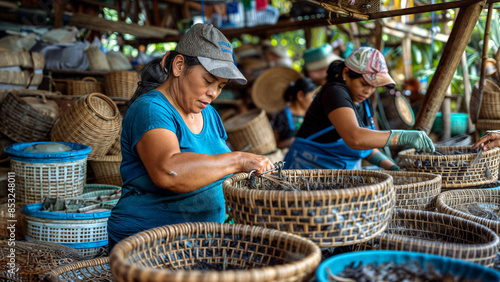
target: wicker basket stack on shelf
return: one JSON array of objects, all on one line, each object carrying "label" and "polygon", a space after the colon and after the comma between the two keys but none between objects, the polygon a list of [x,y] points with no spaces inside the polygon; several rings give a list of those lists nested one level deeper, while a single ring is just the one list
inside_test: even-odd
[{"label": "wicker basket stack on shelf", "polygon": [[[478,130],[500,130],[500,47],[496,54],[496,59],[487,59],[487,70],[486,77],[484,80],[482,95],[482,101],[479,110],[478,119],[475,125]],[[479,91],[479,87],[477,83],[473,88],[470,104],[471,109],[476,109],[476,97]],[[490,66],[488,69],[488,62]]]}]

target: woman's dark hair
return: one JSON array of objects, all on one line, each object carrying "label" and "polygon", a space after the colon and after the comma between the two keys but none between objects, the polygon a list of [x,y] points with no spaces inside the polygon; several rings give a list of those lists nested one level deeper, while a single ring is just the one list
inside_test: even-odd
[{"label": "woman's dark hair", "polygon": [[[344,83],[346,83],[344,82],[342,74],[343,70],[346,66],[344,61],[333,61],[329,66],[327,72],[327,83],[335,82]],[[361,77],[362,77],[362,74],[357,73],[349,69],[348,74],[349,78],[354,79]]]},{"label": "woman's dark hair", "polygon": [[[138,76],[140,76],[140,80],[134,94],[121,111],[125,112],[129,107],[140,95],[158,87],[168,78],[168,74],[172,72],[172,67],[173,59],[181,53],[171,50],[165,61],[165,66],[162,70],[161,64],[162,58],[158,58],[154,59],[144,66],[139,73]],[[191,68],[195,66],[200,64],[199,60],[195,57],[183,55],[185,62],[187,67],[185,72],[189,72]]]},{"label": "woman's dark hair", "polygon": [[305,95],[311,91],[313,91],[317,89],[318,88],[316,84],[309,78],[305,77],[307,78],[301,78],[296,81],[296,82],[291,84],[286,91],[284,95],[284,99],[288,102],[292,102],[296,100],[297,98],[297,93],[301,90],[303,91]]}]

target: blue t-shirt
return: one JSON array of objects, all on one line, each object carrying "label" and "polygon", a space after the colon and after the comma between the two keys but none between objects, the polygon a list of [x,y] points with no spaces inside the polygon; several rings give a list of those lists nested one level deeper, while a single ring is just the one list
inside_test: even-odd
[{"label": "blue t-shirt", "polygon": [[176,193],[159,187],[154,184],[148,174],[135,148],[137,143],[148,130],[159,128],[163,128],[174,132],[177,136],[181,152],[192,152],[210,155],[231,152],[225,142],[227,136],[220,118],[215,109],[209,106],[201,111],[204,122],[202,131],[198,134],[194,134],[186,125],[178,112],[161,92],[154,90],[143,94],[130,106],[123,121],[121,137],[122,162],[120,170],[123,181],[122,196],[113,210],[108,222],[108,232],[111,239],[118,241],[138,232],[160,226],[188,222],[223,222],[225,217],[225,203],[222,191],[222,179],[199,189],[188,193]]}]

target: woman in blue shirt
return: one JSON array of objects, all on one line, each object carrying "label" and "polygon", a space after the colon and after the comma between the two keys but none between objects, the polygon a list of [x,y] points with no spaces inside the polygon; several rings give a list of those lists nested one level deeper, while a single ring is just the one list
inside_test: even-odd
[{"label": "woman in blue shirt", "polygon": [[223,87],[232,79],[243,85],[247,81],[234,64],[231,45],[220,31],[210,25],[196,24],[182,38],[174,51],[168,52],[161,60],[155,60],[148,64],[141,72],[142,79],[123,120],[121,142],[123,160],[120,168],[123,181],[122,194],[108,221],[109,250],[119,241],[135,233],[160,226],[188,222],[223,222],[225,218],[225,203],[222,191],[222,180],[231,174],[255,170],[258,174],[274,167],[267,157],[241,152],[231,152],[225,142],[227,136],[219,116],[210,103],[220,94]]}]

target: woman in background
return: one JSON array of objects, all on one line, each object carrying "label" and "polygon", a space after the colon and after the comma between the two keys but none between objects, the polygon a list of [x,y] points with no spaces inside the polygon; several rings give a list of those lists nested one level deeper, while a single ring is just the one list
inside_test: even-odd
[{"label": "woman in background", "polygon": [[291,84],[287,90],[285,91],[284,98],[287,103],[286,108],[281,112],[275,115],[273,119],[272,125],[277,142],[277,146],[282,149],[290,147],[294,140],[295,136],[301,125],[304,119],[305,114],[311,103],[318,88],[310,78],[299,78],[296,82]]}]

